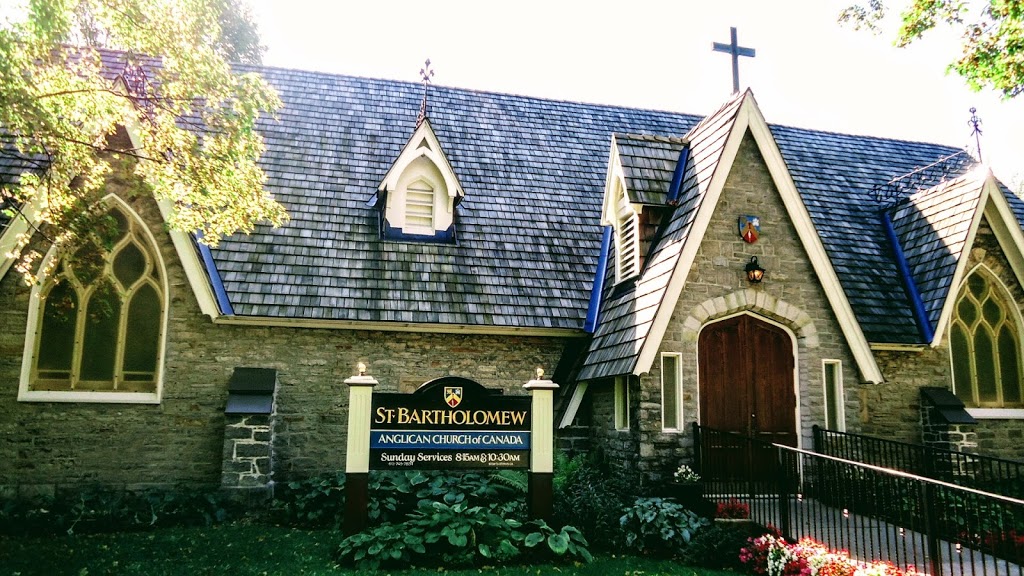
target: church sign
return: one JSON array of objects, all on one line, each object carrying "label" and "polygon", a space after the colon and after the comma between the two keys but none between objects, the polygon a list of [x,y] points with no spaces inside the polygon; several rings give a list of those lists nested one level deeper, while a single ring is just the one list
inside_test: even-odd
[{"label": "church sign", "polygon": [[531,398],[527,396],[504,396],[500,390],[490,390],[471,380],[455,377],[445,377],[424,384],[412,394],[388,393],[373,393],[370,423],[369,469],[374,470],[401,469],[468,469],[491,468],[529,468],[531,434]]}]

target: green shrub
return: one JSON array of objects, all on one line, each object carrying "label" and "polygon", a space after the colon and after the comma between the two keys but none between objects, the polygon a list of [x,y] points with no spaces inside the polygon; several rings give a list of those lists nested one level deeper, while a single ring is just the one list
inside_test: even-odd
[{"label": "green shrub", "polygon": [[0,503],[0,534],[38,535],[62,533],[95,533],[143,530],[155,527],[209,525],[222,522],[241,515],[241,508],[217,491],[210,490],[200,491],[191,490],[134,492],[105,489],[88,489],[56,498],[50,497],[34,500],[8,500]]},{"label": "green shrub", "polygon": [[524,549],[534,549],[528,560],[543,561],[564,558],[589,562],[592,558],[583,535],[574,527],[566,526],[557,531],[542,521],[532,521],[525,524],[497,513],[498,506],[468,506],[463,502],[453,504],[423,501],[406,521],[396,524],[386,523],[345,539],[339,547],[338,557],[341,563],[365,570],[419,566],[463,567],[493,562],[510,563],[523,558]]},{"label": "green shrub", "polygon": [[292,481],[278,486],[275,491],[275,506],[283,512],[286,523],[307,528],[341,528],[345,506],[345,473],[339,472],[334,474],[323,475],[303,480]]},{"label": "green shrub", "polygon": [[659,554],[673,556],[680,554],[700,529],[708,525],[709,521],[686,509],[682,505],[657,497],[648,498],[641,497],[621,516],[620,521],[627,548],[645,554]]},{"label": "green shrub", "polygon": [[525,526],[525,530],[533,529],[524,536],[523,545],[528,548],[536,549],[538,544],[545,543],[548,553],[535,555],[530,559],[537,561],[558,557],[587,562],[594,560],[588,548],[587,540],[579,530],[573,526],[569,525],[564,526],[557,532],[541,519],[529,521]]},{"label": "green shrub", "polygon": [[771,530],[752,522],[740,522],[736,523],[716,523],[700,529],[683,550],[681,556],[682,561],[688,565],[716,569],[729,569],[744,572],[745,568],[740,559],[740,550],[748,545],[748,539],[760,537]]},{"label": "green shrub", "polygon": [[559,457],[556,462],[556,471],[553,478],[554,492],[554,526],[573,525],[580,529],[592,546],[605,550],[615,550],[621,546],[621,531],[619,520],[624,508],[630,504],[636,496],[636,483],[631,481],[623,474],[604,469],[584,454],[570,459]]}]

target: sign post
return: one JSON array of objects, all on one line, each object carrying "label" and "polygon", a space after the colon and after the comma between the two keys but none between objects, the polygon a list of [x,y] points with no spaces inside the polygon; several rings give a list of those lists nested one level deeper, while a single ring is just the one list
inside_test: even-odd
[{"label": "sign post", "polygon": [[502,390],[489,389],[472,380],[459,377],[444,377],[426,383],[410,394],[372,392],[378,381],[365,374],[365,365],[359,364],[359,375],[345,380],[350,387],[346,471],[346,506],[343,531],[351,535],[364,529],[368,519],[368,473],[372,470],[407,470],[528,469],[528,503],[531,517],[549,519],[552,513],[553,439],[553,391],[559,387],[548,379],[543,379],[543,370],[538,369],[536,378],[523,386],[531,394],[505,396]]},{"label": "sign post", "polygon": [[364,529],[368,521],[368,495],[369,445],[371,410],[374,386],[379,383],[371,376],[366,376],[366,366],[360,362],[358,366],[359,375],[346,379],[345,384],[349,385],[349,403],[347,439],[346,474],[345,490],[346,498],[343,529],[346,534],[354,534]]},{"label": "sign post", "polygon": [[528,390],[532,398],[532,406],[533,416],[531,433],[532,437],[532,445],[528,478],[528,503],[530,518],[549,520],[553,513],[553,435],[554,431],[553,412],[553,392],[559,387],[552,380],[543,378],[543,369],[537,368],[537,377],[524,385],[524,389]]}]

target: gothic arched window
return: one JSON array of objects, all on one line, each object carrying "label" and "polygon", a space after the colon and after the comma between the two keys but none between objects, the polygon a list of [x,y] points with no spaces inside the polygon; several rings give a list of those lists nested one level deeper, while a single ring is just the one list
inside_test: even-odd
[{"label": "gothic arched window", "polygon": [[1022,394],[1021,329],[1012,299],[1001,283],[991,274],[980,268],[968,275],[957,299],[950,334],[950,345],[955,394],[968,406],[992,408],[1012,408],[1024,406]]},{"label": "gothic arched window", "polygon": [[156,401],[166,310],[166,291],[160,263],[154,247],[141,222],[116,205],[109,212],[113,233],[107,250],[87,258],[75,255],[58,263],[38,291],[38,303],[31,312],[29,338],[35,337],[31,343],[28,379],[22,385],[22,399],[31,400]]}]

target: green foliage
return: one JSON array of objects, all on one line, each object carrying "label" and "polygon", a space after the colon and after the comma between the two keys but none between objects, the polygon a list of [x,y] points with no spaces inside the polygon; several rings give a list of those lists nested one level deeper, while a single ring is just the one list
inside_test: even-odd
[{"label": "green foliage", "polygon": [[[308,531],[259,523],[238,523],[203,527],[161,529],[148,532],[66,536],[60,534],[46,538],[0,537],[0,574],[67,575],[71,574],[170,576],[193,575],[268,575],[369,576],[388,572],[351,571],[337,567],[335,553],[344,536],[337,530]],[[603,556],[588,564],[575,564],[510,566],[506,563],[486,562],[495,568],[444,569],[445,576],[536,576],[540,575],[577,576],[670,576],[736,576],[735,573],[715,572],[699,568],[684,568],[676,562],[632,556]],[[440,576],[436,567],[389,572],[397,576]]]},{"label": "green foliage", "polygon": [[284,514],[286,521],[292,525],[310,528],[340,528],[344,517],[345,497],[345,473],[339,472],[335,474],[325,475],[303,480],[289,482],[283,485],[279,485],[275,491],[275,504]]},{"label": "green foliage", "polygon": [[636,484],[620,473],[604,469],[586,456],[580,455],[568,460],[563,456],[556,460],[556,469],[553,479],[554,493],[554,525],[570,524],[579,527],[592,545],[603,550],[617,550],[621,545],[621,530],[619,522],[623,509],[633,501],[636,495]]},{"label": "green foliage", "polygon": [[73,534],[141,530],[167,526],[211,525],[242,516],[240,507],[217,492],[209,491],[159,491],[135,492],[103,490],[88,490],[60,498],[43,498],[35,501],[11,500],[0,502],[0,534],[47,534],[62,533]]},{"label": "green foliage", "polygon": [[[0,124],[5,132],[0,158],[27,167],[16,187],[3,192],[24,203],[47,201],[39,219],[45,224],[46,239],[64,251],[89,239],[101,212],[94,209],[119,159],[130,157],[135,180],[146,183],[140,189],[175,207],[168,225],[180,231],[201,231],[204,241],[214,246],[223,235],[251,231],[259,221],[279,225],[287,218],[283,208],[262,189],[265,176],[256,163],[265,146],[255,127],[260,114],[271,113],[280,105],[276,92],[254,73],[233,73],[227,63],[220,19],[236,5],[233,0],[29,0],[26,13],[12,21],[0,23]],[[151,55],[162,59],[132,56],[145,69],[148,81],[131,91],[109,81],[110,70],[104,70],[99,51],[86,46],[92,42],[116,47],[131,55]],[[111,139],[120,127],[130,127],[138,142],[130,151]],[[30,281],[37,279],[32,267],[41,254],[36,251],[23,254],[18,268]],[[14,252],[20,253],[29,239],[25,237]]]},{"label": "green foliage", "polygon": [[[533,529],[526,534],[523,540],[523,546],[533,549],[543,542],[547,545],[548,551],[555,556],[586,562],[590,562],[594,559],[588,548],[588,542],[580,530],[573,526],[569,525],[564,526],[557,532],[542,520],[532,520],[525,525],[525,530]],[[545,557],[545,555],[536,555],[534,560]]]},{"label": "green foliage", "polygon": [[[948,67],[964,78],[969,86],[976,90],[990,88],[999,92],[1007,99],[1020,95],[1024,90],[1024,4],[1017,0],[988,0],[977,3],[962,2],[958,0],[912,0],[901,14],[901,24],[896,39],[896,46],[905,46],[920,38],[927,32],[939,26],[948,26],[960,32],[962,55]],[[866,28],[879,33],[886,11],[884,0],[870,0],[865,4],[852,5],[840,13],[839,22],[850,22],[857,28]]]},{"label": "green foliage", "polygon": [[590,562],[593,558],[587,547],[587,541],[579,530],[571,526],[566,526],[557,531],[541,520],[523,523],[496,513],[497,506],[469,506],[464,502],[449,504],[439,501],[421,501],[420,505],[404,522],[383,524],[345,539],[339,547],[339,562],[366,570],[385,568],[404,568],[412,565],[453,567],[479,565],[491,562],[512,563],[526,558],[533,562],[561,559]]},{"label": "green foliage", "polygon": [[740,560],[740,550],[748,545],[748,539],[759,537],[771,531],[753,522],[739,522],[737,523],[715,523],[700,529],[687,546],[682,550],[681,560],[688,565],[719,569],[743,570],[744,566]]},{"label": "green foliage", "polygon": [[621,516],[620,521],[627,548],[642,553],[674,556],[680,553],[690,542],[699,530],[709,524],[708,520],[686,509],[682,505],[658,497],[648,498],[636,498],[635,503]]}]

